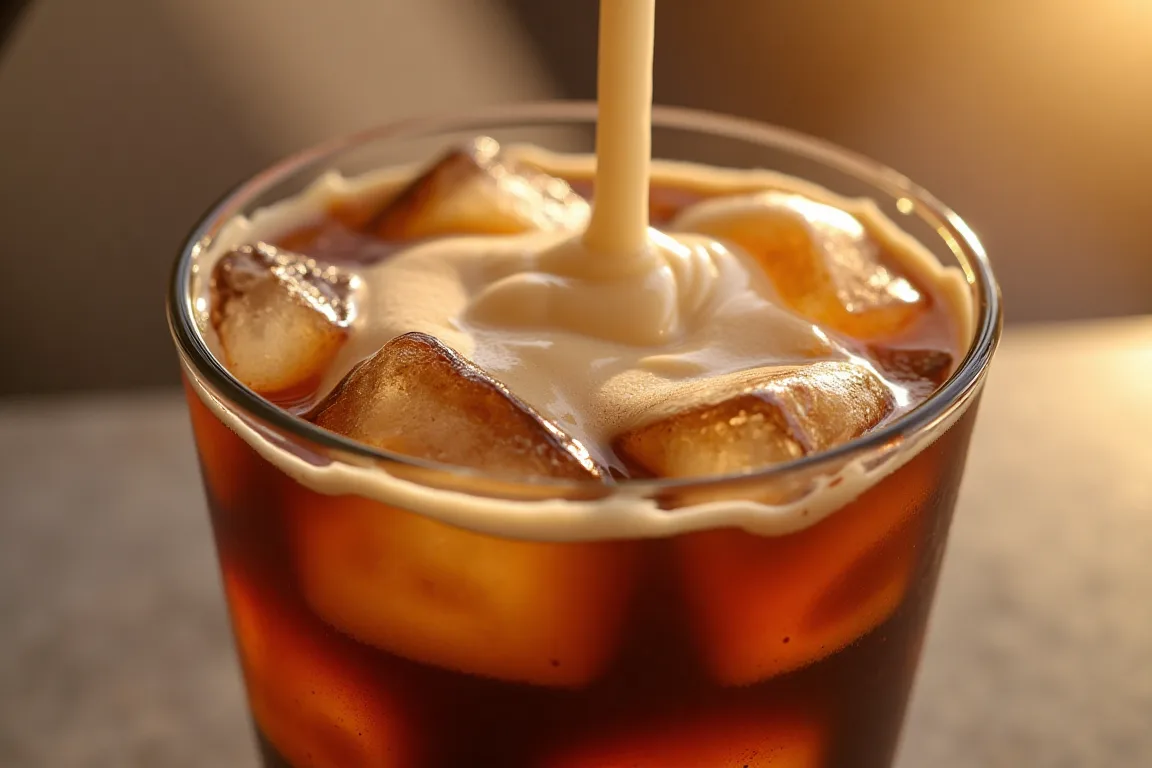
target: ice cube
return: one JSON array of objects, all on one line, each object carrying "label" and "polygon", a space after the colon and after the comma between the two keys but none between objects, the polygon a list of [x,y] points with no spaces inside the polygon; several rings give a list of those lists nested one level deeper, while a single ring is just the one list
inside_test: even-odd
[{"label": "ice cube", "polygon": [[849,362],[819,362],[796,368],[768,369],[734,380],[724,380],[711,391],[697,394],[696,402],[663,418],[628,431],[615,440],[614,449],[626,464],[647,474],[665,477],[703,476],[750,472],[826,449],[859,436],[876,425],[893,409],[892,395],[882,382],[868,369]]},{"label": "ice cube", "polygon": [[292,251],[337,267],[361,268],[373,265],[396,254],[403,246],[397,243],[384,242],[336,219],[331,219],[290,232],[278,238],[273,244],[279,248]]},{"label": "ice cube", "polygon": [[506,156],[496,140],[481,136],[463,147],[448,153],[406,188],[369,223],[368,230],[387,240],[408,240],[455,234],[515,234],[534,230],[579,229],[588,220],[589,206],[566,182]]},{"label": "ice cube", "polygon": [[298,254],[260,243],[239,247],[222,257],[213,270],[211,320],[217,333],[228,369],[246,386],[275,400],[287,399],[291,395],[309,395],[346,339],[347,329],[355,314],[354,296],[360,278]]},{"label": "ice cube", "polygon": [[483,677],[553,687],[579,687],[597,678],[613,657],[633,584],[634,542],[543,542],[510,540],[465,530],[425,516],[356,497],[334,497],[306,492],[294,495],[290,518],[296,570],[303,595],[315,614],[358,641],[415,661]]},{"label": "ice cube", "polygon": [[846,647],[886,621],[904,601],[924,550],[924,529],[932,500],[943,481],[946,455],[931,447],[847,505],[809,528],[785,536],[762,537],[738,530],[719,530],[691,534],[677,540],[675,545],[699,647],[715,679],[723,685],[743,686],[803,668]]},{"label": "ice cube", "polygon": [[825,744],[817,721],[813,718],[766,707],[730,708],[709,712],[698,706],[691,714],[658,719],[648,718],[646,722],[624,724],[613,722],[600,732],[585,737],[544,764],[549,768],[819,768],[824,765]]},{"label": "ice cube", "polygon": [[410,332],[394,339],[351,371],[337,388],[308,415],[319,426],[375,447],[443,463],[473,468],[490,475],[594,480],[603,475],[580,442],[568,436],[476,366],[429,335]]},{"label": "ice cube", "polygon": [[891,348],[878,345],[870,345],[867,352],[879,370],[892,381],[908,384],[924,384],[926,389],[938,387],[946,381],[952,370],[953,356],[944,350]]},{"label": "ice cube", "polygon": [[797,194],[774,191],[743,199],[743,204],[733,205],[728,201],[706,204],[685,213],[675,223],[675,228],[698,232],[735,243],[755,259],[769,275],[785,304],[816,323],[861,340],[892,336],[905,329],[926,311],[931,298],[919,290],[884,258],[882,247],[857,217],[846,211]]},{"label": "ice cube", "polygon": [[400,705],[388,690],[368,650],[324,628],[313,616],[280,600],[273,589],[259,586],[256,580],[233,563],[223,559],[223,579],[252,715],[264,736],[291,765],[315,768],[405,768],[415,763]]}]

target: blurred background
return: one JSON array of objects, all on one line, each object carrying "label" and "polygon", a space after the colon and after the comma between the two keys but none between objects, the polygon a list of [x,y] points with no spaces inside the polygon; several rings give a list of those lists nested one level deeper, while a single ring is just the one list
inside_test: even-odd
[{"label": "blurred background", "polygon": [[[178,371],[162,314],[167,273],[183,238],[203,211],[229,186],[287,153],[328,137],[403,116],[483,104],[552,97],[592,98],[595,91],[596,0],[346,0],[332,4],[289,0],[32,0],[16,19],[0,57],[0,272],[0,395],[175,385]],[[1139,0],[983,0],[944,4],[897,0],[809,3],[782,0],[659,0],[656,101],[746,115],[821,136],[881,160],[917,180],[966,217],[984,239],[1001,277],[1010,324],[1152,312],[1152,194],[1147,190],[1152,171],[1152,3]]]}]

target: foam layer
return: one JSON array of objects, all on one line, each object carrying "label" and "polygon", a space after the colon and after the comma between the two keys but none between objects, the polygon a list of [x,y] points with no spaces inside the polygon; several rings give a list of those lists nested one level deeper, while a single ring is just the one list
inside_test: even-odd
[{"label": "foam layer", "polygon": [[[776,304],[770,284],[746,258],[700,236],[652,237],[651,255],[660,284],[643,292],[626,276],[614,287],[568,269],[581,253],[571,250],[572,232],[504,237],[452,238],[419,245],[361,273],[365,284],[355,330],[324,384],[331,387],[357,362],[396,335],[413,330],[433,334],[481,366],[588,446],[602,445],[621,430],[653,415],[660,404],[681,401],[705,378],[739,377],[750,366],[792,365],[808,361],[852,359],[852,352]],[[504,535],[554,540],[667,535],[693,529],[735,525],[766,536],[797,530],[834,511],[915,454],[920,446],[908,446],[867,470],[859,463],[841,467],[802,499],[779,505],[729,501],[665,511],[625,487],[612,498],[593,502],[492,500],[422,486],[380,470],[303,461],[213,397],[189,371],[200,397],[235,431],[266,458],[309,487],[325,493],[353,493],[439,517],[461,526]],[[955,324],[949,346],[961,354],[972,336],[972,309],[967,285],[958,270],[943,268],[930,253],[887,220],[870,201],[844,199],[798,180],[762,171],[731,171],[657,161],[653,167],[653,185],[717,191],[763,189],[789,190],[854,214],[897,255],[901,269],[946,305]],[[333,200],[384,193],[412,175],[405,171],[386,171],[351,180],[328,174],[299,196],[227,223],[212,244],[197,256],[197,276],[209,275],[216,260],[234,246],[275,237],[320,220]],[[550,171],[575,177],[591,175],[592,158],[556,155],[519,146],[505,151]],[[720,219],[755,203],[745,195],[700,203],[682,213],[680,219],[697,225]],[[207,312],[207,280],[200,280],[193,306]],[[636,295],[655,296],[654,306],[637,306]],[[201,316],[199,325],[212,347],[211,326]],[[923,436],[929,442],[960,413]],[[648,335],[619,336],[621,324]]]}]

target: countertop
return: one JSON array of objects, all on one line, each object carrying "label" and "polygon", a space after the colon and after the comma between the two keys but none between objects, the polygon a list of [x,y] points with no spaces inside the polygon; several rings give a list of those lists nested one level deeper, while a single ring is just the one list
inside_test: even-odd
[{"label": "countertop", "polygon": [[[1152,355],[1152,318],[1023,327],[1007,332],[984,398],[900,757],[899,768],[1143,767],[1152,765]],[[256,761],[228,632],[184,405],[177,391],[150,394],[0,402],[0,765],[10,768],[161,768],[255,766]]]}]

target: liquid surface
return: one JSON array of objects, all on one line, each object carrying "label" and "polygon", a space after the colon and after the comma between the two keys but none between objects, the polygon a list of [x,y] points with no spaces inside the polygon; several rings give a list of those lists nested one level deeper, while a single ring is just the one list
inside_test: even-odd
[{"label": "liquid surface", "polygon": [[[655,0],[604,1],[601,10],[597,162],[524,149],[505,152],[489,138],[447,155],[416,177],[349,181],[329,176],[297,198],[227,225],[194,267],[201,278],[194,302],[210,344],[240,381],[275,403],[307,414],[315,424],[378,449],[519,479],[608,481],[626,477],[688,478],[748,474],[846,443],[915,406],[949,375],[971,338],[971,308],[961,275],[944,269],[868,205],[768,174],[731,175],[678,165],[649,173]],[[533,501],[525,508],[407,482],[385,471],[306,459],[272,445],[264,434],[201,388],[205,401],[238,435],[293,477],[322,492],[357,494],[499,533],[550,538],[657,535],[704,526],[739,525],[763,534],[809,526],[915,455],[913,447],[832,468],[805,488],[752,493],[736,501],[676,502],[698,514],[662,515],[657,501],[617,493],[606,501]],[[341,271],[334,253],[314,239],[341,210],[370,210],[343,249],[359,266]],[[651,188],[687,190],[685,204],[671,206],[663,232],[648,228]],[[594,176],[596,194],[590,206],[569,185]],[[277,243],[318,251],[324,262],[274,248]],[[701,202],[693,191],[708,187],[719,193]],[[939,423],[920,438],[926,443],[948,425]]]},{"label": "liquid surface", "polygon": [[[575,271],[589,256],[566,230],[502,237],[451,237],[418,244],[359,272],[364,284],[355,331],[320,388],[328,392],[357,363],[400,334],[416,331],[435,337],[483,369],[594,452],[628,428],[708,399],[709,393],[736,389],[749,372],[836,360],[871,365],[857,354],[850,340],[830,333],[784,307],[766,274],[738,247],[698,234],[651,232],[650,263],[632,274],[602,279]],[[781,213],[769,199],[738,195],[689,206],[667,228],[704,230],[722,223],[733,211],[750,210],[769,228]],[[925,291],[941,294],[935,283],[952,277],[923,259],[910,267],[925,271]],[[961,328],[932,329],[934,342],[958,356]],[[893,383],[900,412],[913,404],[912,395]]]},{"label": "liquid surface", "polygon": [[[588,216],[579,204],[556,209],[523,232],[418,239],[407,245],[372,249],[363,238],[335,247],[323,237],[327,223],[362,200],[394,201],[415,173],[386,171],[351,180],[329,175],[301,195],[229,223],[200,259],[200,274],[211,275],[217,263],[239,244],[266,241],[300,249],[336,264],[355,265],[354,317],[309,402],[333,388],[356,364],[398,335],[416,330],[431,335],[471,361],[584,445],[601,465],[618,466],[611,438],[693,405],[722,399],[751,375],[821,362],[846,362],[880,374],[894,396],[890,419],[918,403],[927,391],[913,391],[876,368],[864,341],[821,328],[793,310],[755,256],[732,239],[699,234],[750,223],[754,230],[770,232],[800,221],[808,232],[852,236],[854,225],[882,248],[884,261],[931,307],[911,329],[885,343],[942,349],[958,362],[972,333],[969,289],[957,269],[946,269],[865,201],[844,199],[794,179],[762,171],[732,171],[657,161],[653,167],[654,205],[666,220],[649,237],[663,246],[647,252],[661,263],[654,287],[611,293],[618,274],[608,282],[566,272],[566,255],[585,256],[574,239]],[[763,533],[788,531],[811,524],[900,465],[898,461],[840,468],[801,499],[707,502],[667,515],[655,502],[625,497],[604,501],[494,502],[423,487],[381,472],[303,461],[279,449],[205,392],[205,399],[243,437],[296,478],[325,493],[353,492],[457,520],[466,526],[543,538],[654,535],[713,525],[737,525]],[[499,154],[507,163],[527,163],[586,190],[596,167],[590,157],[556,155],[531,147],[505,147]],[[201,325],[211,346],[221,351],[207,312],[211,302],[208,280],[201,282],[196,304],[206,313]],[[620,336],[655,327],[665,329],[659,339]],[[638,293],[666,311],[656,312],[636,299]],[[662,318],[663,326],[634,322],[634,318]],[[498,151],[480,141],[480,153]]]}]

